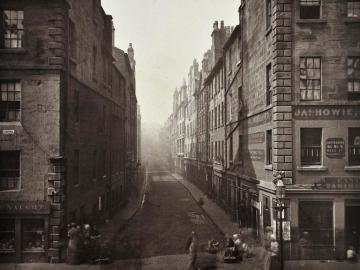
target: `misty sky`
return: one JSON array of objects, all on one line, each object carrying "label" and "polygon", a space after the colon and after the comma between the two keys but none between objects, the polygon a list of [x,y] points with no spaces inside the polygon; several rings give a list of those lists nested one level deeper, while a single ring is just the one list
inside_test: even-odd
[{"label": "misty sky", "polygon": [[183,78],[187,78],[189,68],[194,58],[200,63],[204,52],[211,47],[211,34],[213,22],[217,20],[224,20],[225,24],[235,26],[238,22],[238,16],[237,9],[241,0],[102,0],[102,5],[106,13],[112,15],[115,28],[115,45],[126,51],[128,44],[132,42],[135,51],[136,69],[137,93],[138,101],[141,107],[142,122],[163,124],[172,111],[172,96],[174,89],[182,84]]}]

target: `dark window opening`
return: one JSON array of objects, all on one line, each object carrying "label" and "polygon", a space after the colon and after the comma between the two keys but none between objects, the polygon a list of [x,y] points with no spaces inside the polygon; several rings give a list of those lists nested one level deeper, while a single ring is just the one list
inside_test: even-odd
[{"label": "dark window opening", "polygon": [[348,99],[351,100],[360,100],[360,57],[348,57],[347,61],[347,65],[348,85]]},{"label": "dark window opening", "polygon": [[349,128],[348,132],[349,144],[349,165],[360,165],[360,128]]},{"label": "dark window opening", "polygon": [[12,81],[1,81],[0,84],[0,122],[20,121],[21,101],[21,83]]},{"label": "dark window opening", "polygon": [[266,67],[266,105],[268,105],[272,104],[272,96],[271,73],[272,72],[271,68],[271,64],[268,64]]},{"label": "dark window opening", "polygon": [[301,131],[301,165],[320,165],[321,163],[321,147],[322,133],[322,129],[320,128],[302,128]]},{"label": "dark window opening", "polygon": [[272,164],[272,130],[267,130],[266,133],[266,164],[268,165]]},{"label": "dark window opening", "polygon": [[266,29],[270,28],[271,24],[272,14],[272,0],[266,0]]},{"label": "dark window opening", "polygon": [[320,9],[321,1],[319,0],[300,0],[300,19],[320,19]]},{"label": "dark window opening", "polygon": [[20,177],[20,151],[0,151],[0,190],[6,190],[19,189]]}]

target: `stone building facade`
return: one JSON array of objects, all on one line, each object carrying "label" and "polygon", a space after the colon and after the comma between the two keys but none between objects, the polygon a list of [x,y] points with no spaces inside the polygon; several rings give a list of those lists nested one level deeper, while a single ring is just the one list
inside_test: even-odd
[{"label": "stone building facade", "polygon": [[[128,75],[114,65],[113,46],[113,29],[112,18],[103,11],[100,1],[69,1],[60,0],[50,1],[5,1],[0,2],[1,21],[0,72],[1,101],[0,112],[0,237],[1,244],[0,261],[33,261],[58,262],[61,258],[63,244],[66,237],[66,225],[70,222],[102,222],[124,198],[127,184],[124,149],[136,152],[136,141],[129,143],[125,140],[124,128],[127,110],[129,117],[129,138],[136,138],[136,102],[134,69],[130,66]],[[132,85],[128,88],[130,103],[126,98],[126,84]],[[126,56],[126,61],[131,62],[131,57]]]},{"label": "stone building facade", "polygon": [[[360,221],[357,214],[360,208],[359,147],[360,133],[360,76],[360,27],[360,11],[357,1],[320,1],[288,0],[242,1],[239,10],[239,22],[223,46],[222,55],[225,78],[224,100],[225,110],[224,142],[225,147],[224,176],[219,180],[215,179],[215,166],[211,167],[211,172],[200,179],[189,179],[204,187],[211,188],[219,181],[223,185],[223,190],[215,190],[215,197],[220,196],[226,198],[220,203],[240,225],[253,228],[256,236],[262,239],[266,227],[276,227],[276,212],[273,207],[276,198],[273,173],[283,171],[286,188],[284,223],[285,256],[289,259],[321,259],[344,258],[346,248],[351,244],[359,252]],[[208,148],[206,155],[210,161],[214,133],[212,125],[214,103],[209,92],[207,97],[208,111],[206,131],[198,130],[198,134],[210,134],[207,138],[198,136],[198,149],[202,149],[201,143],[205,140]],[[198,124],[202,120],[201,88],[197,95]],[[216,62],[210,72],[202,81],[207,82],[218,68]],[[202,157],[201,153],[198,157],[199,165]]]}]

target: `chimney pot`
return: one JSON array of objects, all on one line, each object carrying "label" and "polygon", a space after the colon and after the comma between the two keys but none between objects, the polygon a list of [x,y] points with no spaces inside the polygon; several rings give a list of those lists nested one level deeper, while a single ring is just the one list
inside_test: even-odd
[{"label": "chimney pot", "polygon": [[224,27],[224,22],[225,21],[221,20],[220,25],[221,25],[221,29],[225,28]]}]

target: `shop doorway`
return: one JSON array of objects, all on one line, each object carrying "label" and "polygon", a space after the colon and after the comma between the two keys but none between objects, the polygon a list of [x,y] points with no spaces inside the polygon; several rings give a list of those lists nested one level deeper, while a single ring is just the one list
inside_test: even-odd
[{"label": "shop doorway", "polygon": [[345,219],[346,233],[345,231],[346,239],[345,248],[346,250],[349,246],[353,246],[358,254],[359,254],[360,250],[360,214],[359,216],[360,210],[360,201],[356,202],[352,202],[346,203],[345,212]]}]

